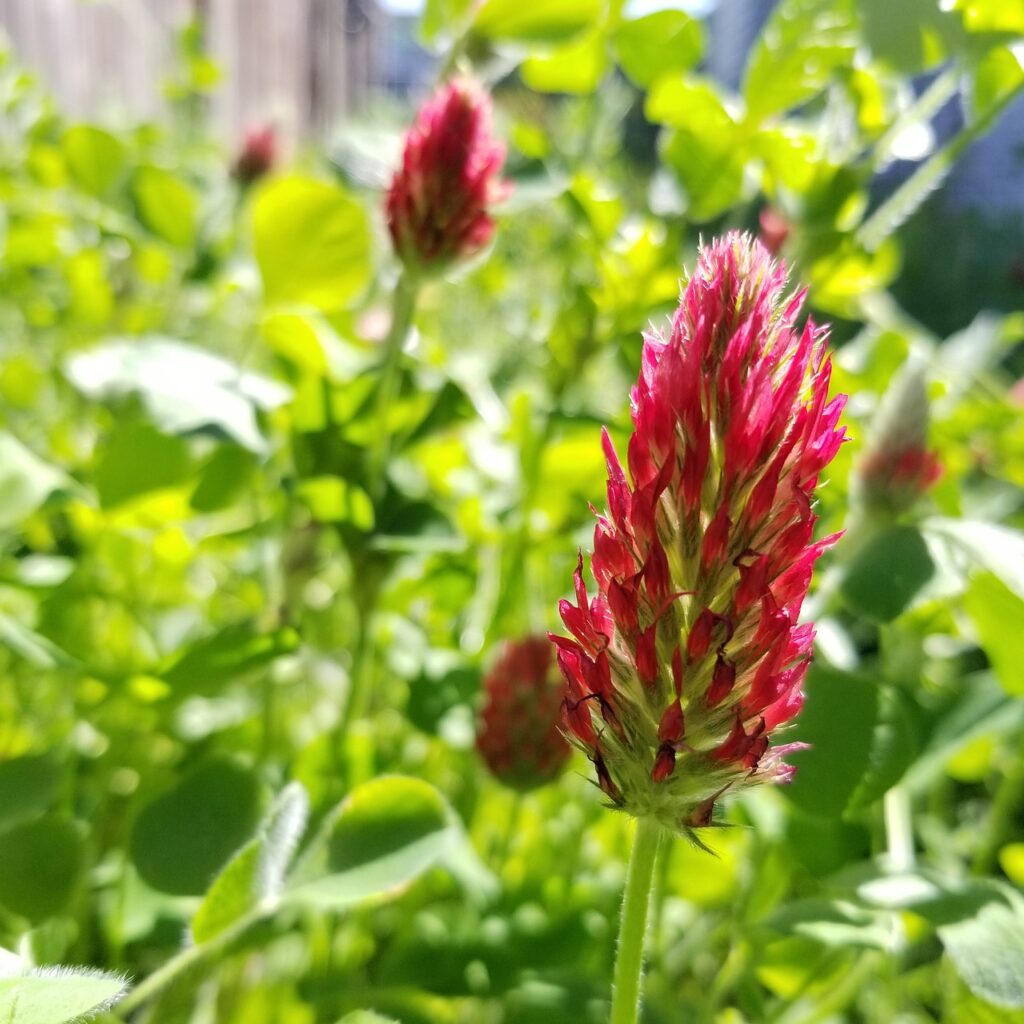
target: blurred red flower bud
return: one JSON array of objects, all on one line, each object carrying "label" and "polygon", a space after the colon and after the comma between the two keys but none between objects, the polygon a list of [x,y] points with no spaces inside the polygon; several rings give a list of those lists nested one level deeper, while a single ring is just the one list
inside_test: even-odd
[{"label": "blurred red flower bud", "polygon": [[492,774],[505,785],[521,790],[527,790],[551,781],[562,771],[571,751],[560,730],[561,689],[555,667],[551,645],[545,637],[535,636],[508,643],[483,681],[484,702],[478,722],[476,747]]}]

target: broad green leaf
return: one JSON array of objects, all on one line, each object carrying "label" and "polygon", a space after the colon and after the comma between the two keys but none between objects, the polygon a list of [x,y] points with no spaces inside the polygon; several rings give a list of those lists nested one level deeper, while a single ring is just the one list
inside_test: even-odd
[{"label": "broad green leaf", "polygon": [[125,155],[123,146],[119,140],[109,133],[92,125],[82,124],[69,127],[65,132],[61,144],[69,171],[76,181],[87,191],[98,196],[105,195],[116,185],[124,169]]},{"label": "broad green leaf", "polygon": [[321,876],[309,878],[308,866],[290,890],[291,898],[328,908],[343,907],[399,890],[438,862],[451,842],[454,834],[449,822],[449,812],[444,800],[434,788],[424,781],[404,776],[382,776],[364,784],[353,791],[331,816],[324,831]]},{"label": "broad green leaf", "polygon": [[1024,4],[1019,0],[955,0],[953,8],[961,13],[965,28],[970,32],[1024,34]]},{"label": "broad green leaf", "polygon": [[130,844],[130,855],[144,881],[159,891],[182,895],[197,895],[203,893],[232,854],[252,836],[259,819],[260,783],[253,771],[226,757],[216,756],[203,761],[170,789],[145,805],[135,821]]},{"label": "broad green leaf", "polygon": [[993,523],[963,519],[932,517],[920,524],[923,531],[947,539],[976,566],[993,574],[1018,597],[1024,598],[1024,534],[1012,528]]},{"label": "broad green leaf", "polygon": [[837,71],[850,65],[857,44],[856,23],[853,0],[783,0],[775,9],[759,37],[748,63],[743,88],[750,118],[755,121],[783,112],[812,98],[824,89]]},{"label": "broad green leaf", "polygon": [[339,1024],[397,1024],[394,1018],[382,1016],[374,1011],[364,1010],[357,1010],[347,1014],[336,1023]]},{"label": "broad green leaf", "polygon": [[146,422],[120,418],[115,424],[112,432],[98,448],[98,461],[94,471],[95,482],[102,506],[109,508],[148,492],[180,483],[189,475],[191,468],[188,446],[184,439],[161,432]]},{"label": "broad green leaf", "polygon": [[674,9],[658,11],[635,19],[622,21],[611,38],[615,55],[624,72],[638,87],[648,88],[658,79],[669,73],[686,71],[694,67],[700,59],[704,44],[700,22],[683,11]]},{"label": "broad green leaf", "polygon": [[983,908],[972,918],[939,928],[939,936],[959,975],[976,996],[995,1005],[1008,1008],[1024,1008],[1024,912],[1017,903],[1011,906],[992,903]]},{"label": "broad green leaf", "polygon": [[975,71],[972,107],[976,116],[983,116],[985,112],[997,106],[1020,89],[1024,79],[1024,53],[1019,42],[1016,46],[996,47],[989,51],[979,63]]},{"label": "broad green leaf", "polygon": [[190,506],[197,512],[211,512],[227,507],[240,497],[251,480],[258,466],[257,458],[246,449],[231,445],[220,445],[211,455],[199,470],[195,487],[190,498]]},{"label": "broad green leaf", "polygon": [[178,696],[221,692],[237,679],[248,673],[264,667],[281,656],[297,649],[298,637],[295,631],[288,627],[268,632],[260,632],[254,623],[242,622],[225,628],[186,647],[175,654],[157,674],[167,683]]},{"label": "broad green leaf", "polygon": [[594,31],[577,40],[573,40],[544,55],[531,56],[522,64],[521,73],[523,80],[530,88],[542,92],[581,94],[593,92],[601,82],[608,65],[606,42],[603,32]]},{"label": "broad green leaf", "polygon": [[5,1024],[65,1024],[100,1012],[111,1007],[125,992],[127,984],[125,977],[106,972],[76,967],[52,967],[32,968],[18,963],[19,958],[5,955],[0,962],[0,1020]]},{"label": "broad green leaf", "polygon": [[883,529],[866,542],[844,569],[840,590],[848,606],[859,614],[879,622],[890,622],[905,611],[934,574],[935,567],[923,536],[914,526],[897,526]]},{"label": "broad green leaf", "polygon": [[887,791],[898,782],[913,761],[918,749],[918,741],[912,724],[910,703],[900,690],[888,687],[879,691],[878,715],[869,751],[868,762],[862,777],[850,798],[847,809],[852,811],[870,806],[882,798]]},{"label": "broad green leaf", "polygon": [[745,137],[722,98],[708,81],[689,77],[660,79],[648,94],[645,109],[648,120],[671,125],[673,130],[665,134],[661,156],[675,174],[685,194],[688,216],[697,221],[708,220],[720,215],[739,200],[743,192],[745,172]]},{"label": "broad green leaf", "polygon": [[942,60],[945,48],[938,43],[953,34],[962,35],[956,24],[956,17],[934,0],[903,0],[896,4],[881,0],[856,0],[862,19],[864,36],[874,56],[905,73],[918,73]]},{"label": "broad green leaf", "polygon": [[975,575],[964,597],[965,606],[977,632],[980,644],[988,657],[998,679],[1009,694],[1019,697],[1024,695],[1024,600],[1012,591],[991,572]]},{"label": "broad green leaf", "polygon": [[185,248],[194,245],[197,228],[198,201],[192,189],[183,181],[163,169],[150,166],[138,168],[132,178],[131,189],[139,219],[143,225],[156,235],[175,246]]},{"label": "broad green leaf", "polygon": [[17,824],[0,833],[0,903],[10,911],[34,922],[39,922],[60,912],[67,906],[77,886],[84,864],[85,848],[81,829],[75,822],[56,816],[46,816]]},{"label": "broad green leaf", "polygon": [[524,3],[519,0],[484,0],[477,12],[473,25],[474,32],[491,39],[525,42],[556,42],[564,40],[590,27],[599,20],[604,6],[601,0],[547,0],[543,3]]},{"label": "broad green leaf", "polygon": [[260,190],[253,209],[253,230],[255,254],[262,278],[266,297],[269,302],[302,303],[331,312],[348,306],[364,291],[372,276],[371,234],[368,219],[362,205],[339,185],[301,177],[275,179]]},{"label": "broad green leaf", "polygon": [[318,476],[303,479],[297,488],[297,494],[308,506],[314,518],[319,522],[349,523],[357,529],[367,532],[374,528],[374,507],[369,495],[359,486],[336,476]]},{"label": "broad green leaf", "polygon": [[265,318],[261,326],[263,337],[269,347],[283,359],[303,371],[322,376],[326,374],[328,367],[327,359],[316,328],[309,318],[300,314],[279,312],[271,314]]},{"label": "broad green leaf", "polygon": [[17,525],[44,504],[52,494],[70,489],[71,482],[62,471],[47,463],[10,434],[0,431],[0,529],[7,529]]},{"label": "broad green leaf", "polygon": [[0,827],[5,827],[22,819],[35,816],[48,810],[55,801],[64,778],[64,769],[58,758],[51,753],[19,757],[0,762]]},{"label": "broad green leaf", "polygon": [[892,927],[890,915],[866,909],[846,900],[807,899],[786,904],[767,918],[765,925],[775,930],[812,939],[824,945],[844,948],[887,949],[891,945]]},{"label": "broad green leaf", "polygon": [[282,891],[285,874],[306,824],[308,813],[308,799],[304,788],[298,783],[292,783],[283,790],[260,825],[257,836],[239,850],[218,876],[204,898],[192,921],[192,934],[197,943],[208,941],[254,908],[272,906]]},{"label": "broad green leaf", "polygon": [[66,373],[77,388],[92,399],[110,401],[137,394],[156,425],[167,434],[185,434],[209,430],[261,455],[267,447],[257,423],[257,411],[279,407],[289,398],[289,390],[277,382],[239,368],[228,361],[198,347],[159,335],[139,338],[113,338],[89,350],[72,356],[66,364]]},{"label": "broad green leaf", "polygon": [[808,814],[825,817],[838,817],[843,814],[868,768],[878,711],[878,689],[863,677],[813,665],[806,686],[806,705],[786,739],[809,744],[811,749],[796,751],[786,759],[798,768],[794,780],[784,791],[797,807]]}]

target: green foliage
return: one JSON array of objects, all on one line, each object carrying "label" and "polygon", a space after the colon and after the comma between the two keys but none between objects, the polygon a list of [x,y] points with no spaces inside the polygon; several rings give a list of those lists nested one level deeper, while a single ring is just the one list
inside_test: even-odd
[{"label": "green foliage", "polygon": [[[941,187],[958,159],[1024,90],[1018,5],[992,0],[784,0],[775,7],[733,91],[706,70],[724,54],[713,20],[675,9],[589,0],[428,0],[420,33],[445,65],[494,85],[495,124],[513,183],[488,252],[420,289],[409,336],[385,358],[395,274],[380,204],[409,110],[376,103],[247,189],[231,180],[232,155],[210,142],[202,115],[217,78],[197,23],[184,34],[164,124],[70,123],[6,54],[0,55],[0,338],[0,944],[22,955],[0,954],[0,1021],[35,1024],[102,1012],[133,976],[136,987],[104,1017],[253,1024],[604,1021],[628,833],[578,761],[551,786],[517,797],[489,778],[473,745],[482,682],[504,639],[561,628],[556,608],[606,499],[601,424],[624,452],[642,329],[665,326],[700,237],[764,223],[820,322],[834,321],[834,390],[849,394],[847,443],[816,491],[820,536],[847,531],[822,557],[803,614],[819,631],[802,714],[778,742],[797,744],[794,782],[722,799],[714,827],[664,847],[644,997],[647,1024],[830,1021],[1012,1022],[1021,1017],[1024,585],[1024,429],[1020,412],[1019,224],[954,213]],[[928,386],[929,436],[944,476],[914,504],[866,519],[849,485],[880,411],[911,363]],[[965,125],[937,146],[928,125],[947,103],[964,111]],[[394,400],[379,408],[384,366],[394,366]],[[110,974],[36,965],[92,963]]]}]

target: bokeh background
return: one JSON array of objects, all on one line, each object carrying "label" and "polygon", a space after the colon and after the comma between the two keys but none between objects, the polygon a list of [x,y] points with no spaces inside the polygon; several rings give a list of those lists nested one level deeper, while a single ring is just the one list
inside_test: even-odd
[{"label": "bokeh background", "polygon": [[[835,340],[834,390],[850,394],[847,443],[818,491],[821,532],[849,531],[822,561],[808,608],[820,627],[804,713],[790,738],[807,741],[795,783],[728,800],[702,848],[679,838],[660,854],[645,993],[646,1024],[1017,1024],[1024,1019],[1024,330],[1024,4],[1015,0],[740,0],[687,4],[590,0],[429,0],[423,5],[335,0],[0,0],[0,971],[84,964],[145,983],[195,939],[197,968],[102,1021],[331,1024],[370,1009],[402,1024],[547,1024],[604,1021],[631,824],[605,807],[581,754],[556,779],[523,794],[494,775],[476,749],[480,708],[505,641],[561,628],[556,609],[606,498],[601,424],[625,452],[643,329],[670,316],[701,236],[747,229],[782,256]],[[491,94],[513,193],[497,207],[494,246],[422,288],[392,404],[376,409],[398,265],[382,218],[383,197],[417,106],[452,68],[474,74]],[[907,450],[942,467],[938,480],[899,480],[886,455]],[[222,931],[271,896],[281,908],[228,944]],[[368,469],[382,432],[393,438],[382,491]],[[352,850],[366,857],[380,884],[352,882]],[[52,1004],[16,1024],[54,1024]]]}]

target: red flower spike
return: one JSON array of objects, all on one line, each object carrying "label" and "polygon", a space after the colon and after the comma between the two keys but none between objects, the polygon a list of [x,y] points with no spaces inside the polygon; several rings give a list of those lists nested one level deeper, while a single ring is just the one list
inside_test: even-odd
[{"label": "red flower spike", "polygon": [[[557,684],[551,646],[545,637],[534,636],[507,645],[483,681],[483,706],[478,720],[476,746],[481,757],[498,780],[515,789],[527,790],[551,781],[560,773],[570,755],[570,748],[559,730],[559,712],[564,725],[583,743],[596,742],[588,704],[586,683],[581,683],[578,659],[569,670],[574,679],[565,698]],[[567,666],[577,652],[559,650],[558,659],[565,674]]]},{"label": "red flower spike", "polygon": [[[793,745],[772,746],[773,732],[799,712],[814,627],[796,624],[816,560],[836,538],[814,541],[813,488],[845,437],[838,421],[845,400],[827,395],[831,370],[825,332],[810,322],[798,324],[804,294],[786,295],[786,272],[757,241],[732,233],[701,251],[668,332],[645,334],[640,374],[631,394],[632,431],[627,450],[628,475],[606,431],[601,437],[608,474],[608,515],[598,517],[592,568],[599,594],[588,603],[580,568],[575,576],[576,603],[562,602],[562,617],[572,636],[558,640],[560,665],[566,680],[567,733],[594,761],[600,786],[616,805],[637,816],[654,816],[668,827],[684,831],[708,824],[720,796],[760,783],[787,781],[793,770],[782,761]],[[607,671],[591,668],[603,655]],[[589,731],[577,718],[589,715]]]},{"label": "red flower spike", "polygon": [[246,132],[232,168],[232,175],[239,184],[248,186],[271,171],[278,162],[280,154],[279,139],[274,127],[270,124],[251,128]]},{"label": "red flower spike", "polygon": [[511,186],[500,178],[505,153],[504,146],[492,136],[490,99],[469,79],[457,79],[442,86],[422,107],[406,137],[401,165],[394,175],[385,203],[387,225],[396,253],[409,269],[417,272],[441,269],[453,262],[473,256],[491,241],[495,228],[490,206],[507,195]]}]

